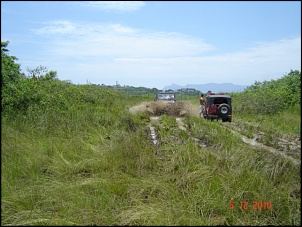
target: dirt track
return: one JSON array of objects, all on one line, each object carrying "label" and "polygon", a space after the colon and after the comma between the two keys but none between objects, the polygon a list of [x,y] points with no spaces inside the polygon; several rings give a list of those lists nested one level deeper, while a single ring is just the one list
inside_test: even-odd
[{"label": "dirt track", "polygon": [[[176,119],[180,129],[186,130],[186,128],[182,121],[182,117],[187,116],[199,116],[199,105],[194,105],[189,101],[179,101],[176,106],[173,104],[175,109],[178,109]],[[273,153],[276,153],[285,157],[289,159],[296,164],[301,164],[301,161],[299,159],[288,156],[284,150],[285,149],[278,150],[272,147],[264,145],[264,144],[257,142],[258,136],[252,139],[247,138],[247,137],[240,133],[241,129],[241,126],[236,124],[236,127],[240,129],[236,131],[234,127],[228,127],[232,132],[237,133],[242,136],[242,141],[253,146],[259,146]],[[138,105],[129,108],[129,113],[135,114],[141,112],[149,112],[154,116],[150,118],[154,121],[158,120],[156,109],[161,106],[152,101],[150,102],[144,102]],[[301,150],[301,140],[295,141],[283,141],[281,147],[290,147],[292,152],[296,153]],[[150,131],[154,138],[155,144],[157,144],[156,136],[154,128],[150,126]],[[222,125],[223,128],[227,126]],[[179,110],[180,106],[182,108]]]},{"label": "dirt track", "polygon": [[[182,106],[180,113],[181,116],[198,116],[199,112],[199,106],[197,105],[193,105],[191,102],[187,101],[179,101],[178,104],[179,102]],[[150,113],[154,114],[154,103],[156,102],[151,101],[149,102],[144,102],[138,105],[129,108],[129,112],[133,114],[140,112],[152,112]]]}]

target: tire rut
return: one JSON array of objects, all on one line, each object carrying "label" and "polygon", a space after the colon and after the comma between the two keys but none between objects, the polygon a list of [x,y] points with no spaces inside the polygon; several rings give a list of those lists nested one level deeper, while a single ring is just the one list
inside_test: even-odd
[{"label": "tire rut", "polygon": [[[277,154],[291,161],[296,165],[301,165],[301,160],[296,159],[288,155],[283,152],[272,147],[259,142],[256,140],[259,138],[259,134],[257,133],[253,134],[254,137],[253,138],[249,138],[246,136],[240,133],[240,132],[230,128],[223,125],[221,125],[219,126],[224,127],[231,131],[233,133],[240,136],[243,142],[252,146],[260,147],[272,153]],[[240,129],[240,126],[236,125],[236,127]]]},{"label": "tire rut", "polygon": [[[281,156],[291,161],[297,165],[301,165],[301,160],[292,157],[288,155],[283,152],[272,147],[259,142],[256,140],[259,138],[259,134],[255,133],[253,138],[249,138],[241,133],[240,132],[240,126],[233,122],[229,123],[239,130],[233,129],[224,125],[219,126],[224,127],[231,131],[232,133],[240,136],[243,142],[252,146],[260,147],[268,151]],[[156,127],[152,126],[154,122],[158,121],[159,117],[157,116],[150,116],[150,123],[147,127],[152,143],[156,146],[158,146],[159,142],[157,138],[156,131]],[[152,113],[151,104],[153,102],[144,102],[136,106],[129,108],[129,111],[133,114],[140,112],[148,111]],[[189,102],[185,102],[185,110],[188,116],[198,116],[199,111],[199,107],[194,105]],[[175,117],[177,122],[179,130],[187,130],[186,124],[183,121],[183,117]],[[207,147],[207,144],[197,138],[193,138],[195,142],[200,144],[203,147]],[[227,122],[222,124],[228,124]]]}]

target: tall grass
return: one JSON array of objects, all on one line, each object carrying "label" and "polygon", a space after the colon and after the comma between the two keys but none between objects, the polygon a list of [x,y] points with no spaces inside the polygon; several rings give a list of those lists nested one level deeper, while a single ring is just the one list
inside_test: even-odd
[{"label": "tall grass", "polygon": [[[114,93],[92,89],[88,93],[82,89],[82,101],[70,102],[66,110],[36,108],[30,107],[26,114],[17,115],[14,119],[2,117],[1,150],[2,165],[1,178],[1,195],[2,225],[163,225],[300,225],[301,208],[300,203],[301,190],[300,165],[294,165],[291,161],[263,149],[251,146],[242,142],[241,138],[226,127],[221,127],[220,122],[212,122],[196,117],[183,118],[188,130],[183,130],[178,127],[175,117],[164,115],[160,116],[159,121],[154,123],[159,141],[155,147],[150,140],[146,128],[149,123],[147,113],[132,115],[127,111],[128,107],[142,101],[132,96],[122,98]],[[253,210],[252,205],[254,201],[271,202],[271,209]],[[289,134],[293,131],[287,131],[280,125],[274,124],[276,129]],[[271,124],[270,134],[274,128],[270,121],[264,121],[263,128]],[[240,202],[248,202],[248,209],[244,210],[240,206]],[[256,122],[252,117],[245,116],[244,120]],[[229,201],[233,201],[235,208],[231,209]],[[275,121],[279,121],[285,115],[281,114]]]}]

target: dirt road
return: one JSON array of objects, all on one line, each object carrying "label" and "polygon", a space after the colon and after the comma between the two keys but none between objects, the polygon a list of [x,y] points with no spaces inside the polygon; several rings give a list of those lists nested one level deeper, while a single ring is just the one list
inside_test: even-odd
[{"label": "dirt road", "polygon": [[[198,116],[199,114],[199,106],[197,105],[192,104],[190,101],[179,101],[178,104],[179,104],[178,106],[176,105],[177,108],[180,104],[181,106],[180,115],[183,116]],[[133,114],[141,112],[151,112],[153,115],[155,111],[154,108],[154,103],[156,102],[151,101],[149,102],[144,102],[130,108],[129,107],[129,112]]]},{"label": "dirt road", "polygon": [[[286,158],[290,159],[293,163],[297,164],[301,164],[301,160],[291,157],[285,153],[290,152],[285,149],[278,150],[274,148],[261,143],[257,141],[259,135],[258,135],[251,139],[245,136],[241,133],[241,129],[242,125],[234,122],[232,124],[233,127],[229,127],[232,125],[225,126],[227,125],[221,125],[221,127],[226,127],[234,133],[239,134],[244,142],[252,146],[258,146],[267,150],[273,153],[281,155]],[[182,120],[182,117],[187,116],[194,116],[199,117],[199,105],[194,105],[189,101],[179,101],[173,108],[177,109],[176,121],[180,129],[186,130],[185,125]],[[154,105],[155,102],[144,102],[138,105],[129,108],[129,113],[135,114],[141,112],[149,112],[152,114],[151,121],[158,121],[158,116],[155,109],[159,107]],[[292,152],[296,153],[301,150],[301,140],[290,141],[286,141],[281,139],[278,140],[282,140],[281,147],[285,148],[289,147]],[[150,125],[149,127],[150,133],[153,139],[154,144],[158,143],[156,136],[155,128]]]}]

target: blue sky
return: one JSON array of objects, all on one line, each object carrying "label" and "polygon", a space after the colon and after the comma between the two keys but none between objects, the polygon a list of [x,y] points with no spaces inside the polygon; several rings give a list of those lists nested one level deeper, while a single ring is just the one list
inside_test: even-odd
[{"label": "blue sky", "polygon": [[27,69],[33,69],[41,65],[57,72],[59,80],[68,80],[75,84],[97,84],[114,85],[117,81],[120,85],[139,86],[161,89],[173,83],[179,85],[213,83],[231,83],[239,85],[250,85],[257,81],[278,79],[289,73],[291,69],[301,71],[301,1],[208,1],[99,1],[1,1],[1,41],[9,41],[9,54],[17,57],[22,70],[27,74]]}]

